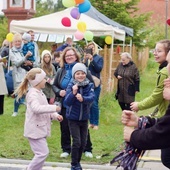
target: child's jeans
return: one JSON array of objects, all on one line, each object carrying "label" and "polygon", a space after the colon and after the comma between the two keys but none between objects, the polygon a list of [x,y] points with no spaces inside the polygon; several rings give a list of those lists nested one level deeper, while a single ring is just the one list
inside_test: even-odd
[{"label": "child's jeans", "polygon": [[23,104],[25,99],[25,96],[21,97],[18,101],[16,100],[17,96],[15,96],[14,105],[14,112],[18,112],[18,111],[20,104]]}]

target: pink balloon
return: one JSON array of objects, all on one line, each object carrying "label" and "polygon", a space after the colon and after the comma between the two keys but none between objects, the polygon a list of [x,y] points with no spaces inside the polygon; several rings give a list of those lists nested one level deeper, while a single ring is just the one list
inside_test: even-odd
[{"label": "pink balloon", "polygon": [[77,30],[74,35],[77,40],[82,40],[84,38],[84,34],[81,32]]},{"label": "pink balloon", "polygon": [[70,13],[70,14],[73,18],[78,20],[80,17],[79,9],[77,8],[73,8]]},{"label": "pink balloon", "polygon": [[72,26],[71,25],[71,21],[70,18],[66,17],[62,18],[61,22],[63,26],[68,27]]}]

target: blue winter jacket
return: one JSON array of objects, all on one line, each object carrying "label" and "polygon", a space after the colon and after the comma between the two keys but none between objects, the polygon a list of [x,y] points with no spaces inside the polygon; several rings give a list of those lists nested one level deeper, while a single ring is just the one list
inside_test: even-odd
[{"label": "blue winter jacket", "polygon": [[78,88],[78,92],[76,93],[80,93],[83,97],[83,102],[78,101],[76,97],[77,96],[72,93],[72,87],[74,84],[72,80],[74,79],[72,79],[69,84],[66,90],[66,94],[65,98],[64,103],[66,106],[66,118],[72,120],[76,120],[81,121],[90,119],[89,118],[90,108],[92,103],[94,99],[94,84],[92,83],[88,83],[88,84],[84,86],[79,86]]}]

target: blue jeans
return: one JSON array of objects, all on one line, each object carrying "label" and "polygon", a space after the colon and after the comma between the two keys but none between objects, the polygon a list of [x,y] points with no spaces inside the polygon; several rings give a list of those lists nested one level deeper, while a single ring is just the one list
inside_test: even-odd
[{"label": "blue jeans", "polygon": [[23,104],[25,99],[25,96],[21,97],[18,101],[16,100],[17,96],[15,96],[14,105],[14,112],[18,112],[18,111],[20,104]]},{"label": "blue jeans", "polygon": [[99,98],[101,90],[101,87],[100,86],[94,89],[95,97],[95,98],[90,110],[90,124],[92,124],[98,126],[99,122]]}]

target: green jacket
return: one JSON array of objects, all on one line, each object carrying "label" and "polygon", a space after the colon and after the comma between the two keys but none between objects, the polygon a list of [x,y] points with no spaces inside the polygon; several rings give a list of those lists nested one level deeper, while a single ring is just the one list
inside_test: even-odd
[{"label": "green jacket", "polygon": [[164,81],[167,77],[168,79],[168,72],[167,67],[164,67],[164,68],[157,72],[158,76],[157,80],[157,84],[151,95],[140,102],[139,101],[138,106],[139,110],[143,110],[156,106],[158,107],[158,111],[157,116],[160,117],[164,115],[167,109],[169,102],[170,101],[165,100],[163,97]]}]

